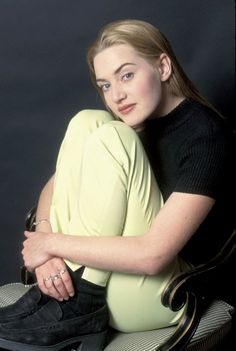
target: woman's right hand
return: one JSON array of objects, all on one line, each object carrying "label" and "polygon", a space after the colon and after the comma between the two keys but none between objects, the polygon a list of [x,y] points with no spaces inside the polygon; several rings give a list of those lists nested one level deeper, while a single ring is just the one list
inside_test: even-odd
[{"label": "woman's right hand", "polygon": [[65,263],[63,259],[55,257],[49,260],[45,263],[35,269],[35,273],[37,278],[38,285],[41,291],[45,294],[60,301],[67,300],[74,295],[74,289],[71,277],[68,271]]}]

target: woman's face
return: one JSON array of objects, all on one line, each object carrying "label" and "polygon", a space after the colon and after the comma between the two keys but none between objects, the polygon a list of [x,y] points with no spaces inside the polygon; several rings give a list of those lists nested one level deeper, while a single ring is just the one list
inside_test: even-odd
[{"label": "woman's face", "polygon": [[161,102],[163,92],[161,71],[154,67],[145,59],[138,55],[134,48],[127,44],[121,44],[112,46],[104,50],[95,56],[94,61],[94,68],[98,87],[101,89],[106,104],[111,111],[128,125],[134,128],[138,128],[148,118],[155,115]]}]

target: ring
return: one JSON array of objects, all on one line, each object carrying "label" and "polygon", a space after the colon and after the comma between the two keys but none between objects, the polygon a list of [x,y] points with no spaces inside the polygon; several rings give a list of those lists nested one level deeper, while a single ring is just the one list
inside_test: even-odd
[{"label": "ring", "polygon": [[60,274],[55,274],[55,275],[51,277],[51,279],[53,282],[58,279],[62,279],[61,278]]},{"label": "ring", "polygon": [[44,283],[50,280],[53,282],[58,279],[61,279],[61,275],[63,275],[67,270],[63,268],[59,269],[58,268],[58,273],[52,276],[47,277],[43,279]]},{"label": "ring", "polygon": [[50,276],[48,277],[47,277],[43,279],[44,283],[47,281],[51,280],[53,278]]},{"label": "ring", "polygon": [[57,270],[60,272],[58,274],[62,275],[63,274],[66,272],[66,269],[62,269],[64,268]]}]

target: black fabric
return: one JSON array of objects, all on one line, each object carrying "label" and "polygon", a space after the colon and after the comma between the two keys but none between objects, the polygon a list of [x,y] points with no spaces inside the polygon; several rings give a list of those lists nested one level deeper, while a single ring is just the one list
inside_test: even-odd
[{"label": "black fabric", "polygon": [[[77,317],[79,315],[84,315],[88,313],[95,312],[106,304],[106,288],[87,281],[81,278],[84,270],[84,266],[73,272],[67,265],[67,270],[68,270],[72,279],[75,291],[75,295],[69,299],[58,303],[62,312],[61,319],[65,320],[65,319]],[[33,315],[51,300],[53,300],[52,298],[42,293],[37,285],[34,285],[16,302],[0,309],[0,324],[14,321],[20,324],[24,322],[26,316]]]},{"label": "black fabric", "polygon": [[165,202],[173,191],[206,195],[215,198],[216,202],[211,212],[182,252],[184,258],[196,264],[203,262],[214,255],[219,249],[232,229],[235,217],[233,203],[235,191],[232,152],[232,132],[226,121],[213,111],[197,102],[186,99],[167,115],[161,118],[148,120],[145,130],[140,134]]},{"label": "black fabric", "polygon": [[[18,301],[14,304],[1,309],[4,313],[4,323],[0,323],[0,347],[5,345],[5,340],[21,343],[23,350],[24,344],[34,345],[51,346],[57,343],[68,341],[68,346],[77,337],[79,341],[79,336],[99,333],[104,331],[108,328],[109,314],[106,301],[106,288],[89,282],[81,278],[84,268],[82,267],[73,273],[68,267],[70,273],[75,287],[75,295],[68,300],[60,302],[52,298],[43,299],[39,288],[36,286],[31,289]],[[15,313],[15,319],[12,318]]]},{"label": "black fabric", "polygon": [[[55,300],[52,299],[35,313],[19,321],[6,323],[0,325],[0,347],[8,346],[8,349],[24,350],[24,345],[32,345],[32,350],[38,350],[36,346],[48,346],[52,347],[52,350],[57,350],[60,343],[61,343],[61,347],[72,344],[76,341],[81,339],[81,336],[91,336],[105,332],[108,327],[108,323],[109,317],[107,307],[104,306],[95,312],[72,318],[63,319],[63,312],[59,303]],[[13,346],[12,342],[16,344],[18,348],[11,348]],[[53,346],[58,346],[54,349]]]},{"label": "black fabric", "polygon": [[60,304],[64,314],[64,318],[73,318],[73,316],[81,315],[85,315],[85,314],[94,312],[98,310],[106,304],[106,287],[97,285],[82,278],[83,270],[84,272],[84,267],[82,267],[77,270],[73,272],[68,266],[67,268],[70,273],[75,289],[75,295],[67,301],[64,301]]},{"label": "black fabric", "polygon": [[42,307],[45,303],[49,301],[50,297],[45,295],[39,290],[38,286],[32,286],[19,300],[14,303],[2,308],[0,308],[0,324],[12,321],[26,317],[26,316],[35,312]]}]

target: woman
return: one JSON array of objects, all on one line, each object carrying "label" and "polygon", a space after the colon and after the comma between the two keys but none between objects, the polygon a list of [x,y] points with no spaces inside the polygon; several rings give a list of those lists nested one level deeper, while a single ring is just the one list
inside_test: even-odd
[{"label": "woman", "polygon": [[198,93],[179,65],[167,40],[161,32],[150,24],[134,20],[125,20],[111,23],[104,27],[88,53],[88,62],[92,79],[109,112],[92,110],[81,111],[70,123],[60,150],[55,174],[42,191],[37,208],[36,233],[25,232],[26,238],[22,252],[26,267],[35,271],[39,287],[34,287],[22,298],[28,307],[23,311],[18,303],[2,311],[0,338],[5,340],[3,346],[10,345],[13,339],[20,348],[24,344],[49,346],[59,343],[66,345],[78,340],[93,342],[102,341],[108,325],[108,308],[110,325],[119,330],[128,332],[160,328],[176,323],[183,312],[173,313],[161,305],[161,295],[168,281],[176,274],[188,267],[178,256],[193,236],[201,239],[204,235],[211,235],[223,201],[223,176],[227,171],[228,144],[225,123],[214,108]]}]

